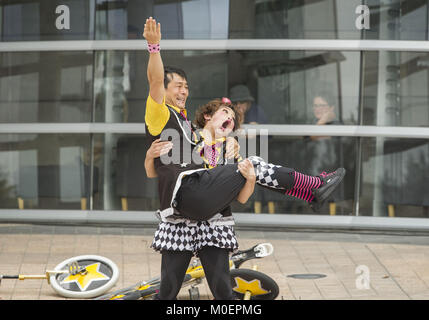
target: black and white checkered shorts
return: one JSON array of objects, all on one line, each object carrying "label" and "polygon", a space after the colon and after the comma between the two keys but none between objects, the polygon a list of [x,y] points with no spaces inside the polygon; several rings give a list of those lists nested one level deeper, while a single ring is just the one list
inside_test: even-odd
[{"label": "black and white checkered shorts", "polygon": [[180,251],[190,251],[196,253],[203,247],[208,246],[213,246],[228,249],[231,251],[238,249],[238,244],[233,227],[229,225],[212,225],[207,222],[203,221],[197,223],[194,225],[189,225],[185,223],[179,223],[175,224],[166,222],[162,222],[159,224],[154,236],[151,247],[157,251],[167,250]]}]

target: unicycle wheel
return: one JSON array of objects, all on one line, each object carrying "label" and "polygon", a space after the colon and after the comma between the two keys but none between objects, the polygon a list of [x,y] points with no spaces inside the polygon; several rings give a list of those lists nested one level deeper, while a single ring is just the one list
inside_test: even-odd
[{"label": "unicycle wheel", "polygon": [[54,271],[66,270],[68,272],[52,274],[49,279],[52,287],[56,292],[62,296],[72,298],[90,298],[98,296],[109,290],[117,282],[119,275],[119,270],[115,263],[109,259],[98,255],[82,255],[70,258],[62,262],[55,267]]},{"label": "unicycle wheel", "polygon": [[278,285],[272,278],[265,274],[261,272],[250,269],[245,269],[241,268],[239,269],[234,269],[230,270],[230,274],[233,291],[235,295],[238,299],[243,299],[247,291],[251,293],[250,300],[273,300],[277,297],[279,293],[279,289]]}]

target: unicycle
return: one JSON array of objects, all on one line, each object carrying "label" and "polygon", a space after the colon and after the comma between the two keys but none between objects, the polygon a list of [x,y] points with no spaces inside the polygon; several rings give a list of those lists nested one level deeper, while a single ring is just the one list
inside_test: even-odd
[{"label": "unicycle", "polygon": [[[230,273],[232,286],[237,299],[267,300],[274,299],[279,295],[279,288],[276,282],[266,274],[255,270],[239,268],[243,263],[250,260],[263,258],[272,254],[274,249],[271,243],[262,243],[254,246],[249,249],[236,252],[230,258]],[[95,298],[95,300],[146,300],[153,299],[160,287],[160,276],[149,280],[139,282],[131,286],[111,292]],[[198,288],[205,276],[204,271],[199,259],[195,259],[190,265],[185,275],[182,287],[191,286],[189,290],[189,296],[191,300],[198,300],[200,297]]]},{"label": "unicycle", "polygon": [[16,279],[20,280],[33,279],[46,279],[53,289],[60,295],[69,298],[83,299],[96,297],[106,292],[114,286],[118,279],[119,275],[119,270],[115,263],[109,259],[98,255],[83,255],[70,258],[60,263],[52,270],[46,270],[45,274],[41,275],[0,275],[0,281],[4,279]]}]

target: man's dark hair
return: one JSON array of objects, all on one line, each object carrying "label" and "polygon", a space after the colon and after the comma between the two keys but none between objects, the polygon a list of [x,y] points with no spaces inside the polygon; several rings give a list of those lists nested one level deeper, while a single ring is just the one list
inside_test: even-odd
[{"label": "man's dark hair", "polygon": [[[187,81],[187,77],[185,72],[182,69],[174,67],[169,66],[165,66],[164,69],[164,86],[166,89],[169,83],[172,79],[172,74],[176,74]],[[169,75],[171,76],[168,76]]]}]

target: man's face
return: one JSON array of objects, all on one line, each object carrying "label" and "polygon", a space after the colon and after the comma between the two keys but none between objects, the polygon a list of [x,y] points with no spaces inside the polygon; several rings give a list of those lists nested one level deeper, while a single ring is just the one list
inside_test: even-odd
[{"label": "man's face", "polygon": [[239,112],[242,114],[243,118],[244,118],[245,113],[248,111],[251,105],[251,101],[238,101],[237,103],[236,101],[236,106]]},{"label": "man's face", "polygon": [[166,91],[166,103],[177,107],[181,109],[184,109],[186,105],[186,101],[189,94],[189,91],[187,81],[178,75],[174,73],[167,76],[172,80],[168,84]]}]

